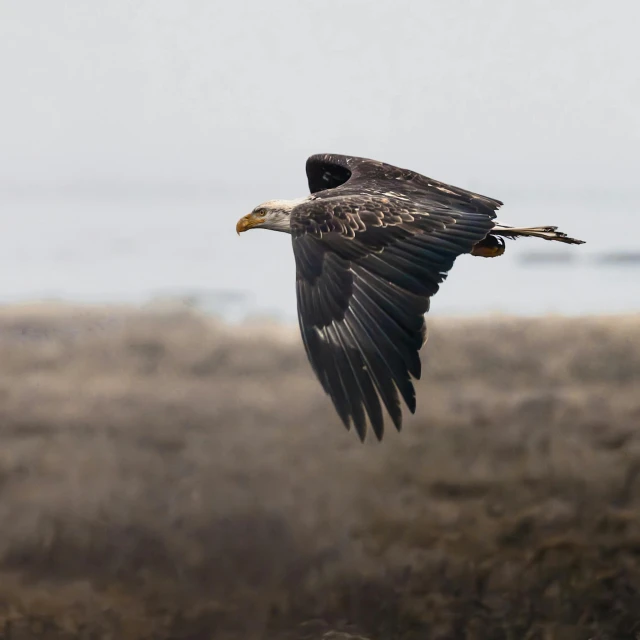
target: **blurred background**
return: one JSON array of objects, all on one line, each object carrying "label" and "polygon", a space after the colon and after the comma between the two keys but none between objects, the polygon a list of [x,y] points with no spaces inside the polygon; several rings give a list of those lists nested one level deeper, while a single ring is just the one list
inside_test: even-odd
[{"label": "blurred background", "polygon": [[640,132],[637,26],[640,11],[634,2],[620,2],[614,12],[598,1],[544,0],[516,5],[505,0],[482,2],[300,2],[292,0],[222,2],[184,1],[94,2],[2,2],[0,18],[0,76],[2,80],[0,179],[0,300],[37,299],[141,302],[157,296],[189,296],[208,309],[235,317],[254,313],[295,320],[294,268],[288,238],[268,233],[235,237],[235,221],[263,200],[300,197],[308,192],[303,163],[311,153],[332,152],[374,157],[505,201],[501,219],[508,224],[553,224],[588,243],[577,250],[520,241],[499,261],[480,263],[462,257],[433,305],[434,313],[599,313],[640,309],[637,154]]},{"label": "blurred background", "polygon": [[[0,639],[317,640],[612,640],[638,638],[640,602],[640,223],[637,214],[640,129],[640,4],[583,0],[483,1],[282,0],[222,2],[198,0],[0,0]],[[461,256],[432,304],[416,415],[406,415],[401,434],[388,428],[381,443],[346,432],[308,366],[297,328],[293,256],[284,233],[235,234],[236,220],[262,201],[306,195],[305,159],[323,151],[372,157],[505,201],[500,220],[511,225],[552,225],[588,243],[577,248],[520,239],[497,261]]]}]

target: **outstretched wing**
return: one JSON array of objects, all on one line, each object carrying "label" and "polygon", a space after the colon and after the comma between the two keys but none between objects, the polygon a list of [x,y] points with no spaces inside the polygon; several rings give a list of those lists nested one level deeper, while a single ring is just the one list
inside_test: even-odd
[{"label": "outstretched wing", "polygon": [[378,439],[383,438],[383,404],[398,431],[402,425],[400,395],[412,413],[416,409],[416,399],[412,379],[421,377],[419,351],[427,337],[424,315],[429,309],[430,297],[435,294],[458,255],[470,252],[475,243],[483,239],[494,225],[495,211],[502,203],[430,179],[410,171],[366,159],[332,155],[312,156],[307,162],[307,173],[313,198],[294,209],[290,217],[296,266],[298,317],[305,348],[314,371],[348,430],[352,422],[363,441],[368,419]]}]

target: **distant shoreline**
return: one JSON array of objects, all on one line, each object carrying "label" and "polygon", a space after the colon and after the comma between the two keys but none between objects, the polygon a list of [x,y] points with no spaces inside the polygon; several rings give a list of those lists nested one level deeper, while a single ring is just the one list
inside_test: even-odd
[{"label": "distant shoreline", "polygon": [[[223,324],[237,324],[226,322],[222,314],[217,314],[195,304],[191,305],[183,302],[180,298],[155,299],[142,303],[84,302],[72,300],[30,300],[0,303],[0,317],[19,316],[67,317],[71,314],[98,315],[106,313],[110,315],[132,315],[147,314],[158,315],[193,314],[218,320]],[[466,314],[460,313],[440,313],[433,311],[427,313],[425,317],[436,317],[440,320],[469,321],[495,318],[514,319],[573,318],[601,318],[632,317],[640,315],[640,310],[606,314],[601,313],[587,314],[542,313],[528,315],[497,311],[489,313]],[[268,314],[252,313],[242,322],[265,321],[275,324],[297,326],[297,323],[278,319]]]}]

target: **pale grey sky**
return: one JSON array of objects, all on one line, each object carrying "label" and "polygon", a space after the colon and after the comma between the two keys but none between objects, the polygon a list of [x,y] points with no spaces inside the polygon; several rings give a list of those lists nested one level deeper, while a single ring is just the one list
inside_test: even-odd
[{"label": "pale grey sky", "polygon": [[509,188],[634,189],[638,181],[640,134],[640,4],[634,1],[544,0],[423,1],[329,0],[250,0],[227,2],[204,0],[0,0],[0,183],[139,182],[202,183],[222,191],[250,185],[251,196],[294,197],[306,188],[302,164],[309,153],[331,151],[369,156],[406,166],[443,180],[499,195]]},{"label": "pale grey sky", "polygon": [[[302,197],[307,191],[303,165],[308,154],[330,151],[375,157],[505,201],[500,217],[506,224],[554,224],[588,243],[574,252],[581,266],[558,273],[550,287],[545,273],[515,267],[519,251],[561,249],[514,242],[503,260],[479,262],[462,257],[434,302],[433,312],[594,312],[636,308],[638,278],[591,267],[588,256],[609,249],[636,248],[640,217],[636,212],[640,141],[640,4],[634,1],[544,0],[322,0],[0,0],[0,267],[0,300],[51,297],[86,300],[143,300],[156,291],[211,290],[246,291],[256,309],[272,309],[295,318],[295,276],[290,240],[281,234],[259,232],[235,236],[235,221],[264,199]],[[602,233],[602,218],[621,233]],[[37,187],[68,187],[59,193]]]}]

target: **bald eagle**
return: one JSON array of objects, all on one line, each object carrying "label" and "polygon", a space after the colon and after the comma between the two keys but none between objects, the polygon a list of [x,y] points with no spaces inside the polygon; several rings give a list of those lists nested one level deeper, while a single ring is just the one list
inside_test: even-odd
[{"label": "bald eagle", "polygon": [[237,233],[258,228],[290,233],[295,258],[298,318],[304,346],[311,366],[347,429],[354,425],[360,440],[364,440],[368,422],[380,441],[384,430],[383,405],[398,432],[402,425],[401,398],[413,414],[416,408],[416,395],[412,380],[421,378],[420,350],[426,340],[425,313],[456,258],[462,254],[487,257],[503,255],[506,238],[532,237],[572,244],[582,244],[551,226],[519,228],[499,224],[494,217],[502,202],[428,178],[415,172],[365,158],[332,154],[309,156],[305,167],[311,195],[297,200],[271,200],[260,205],[237,222]]}]

